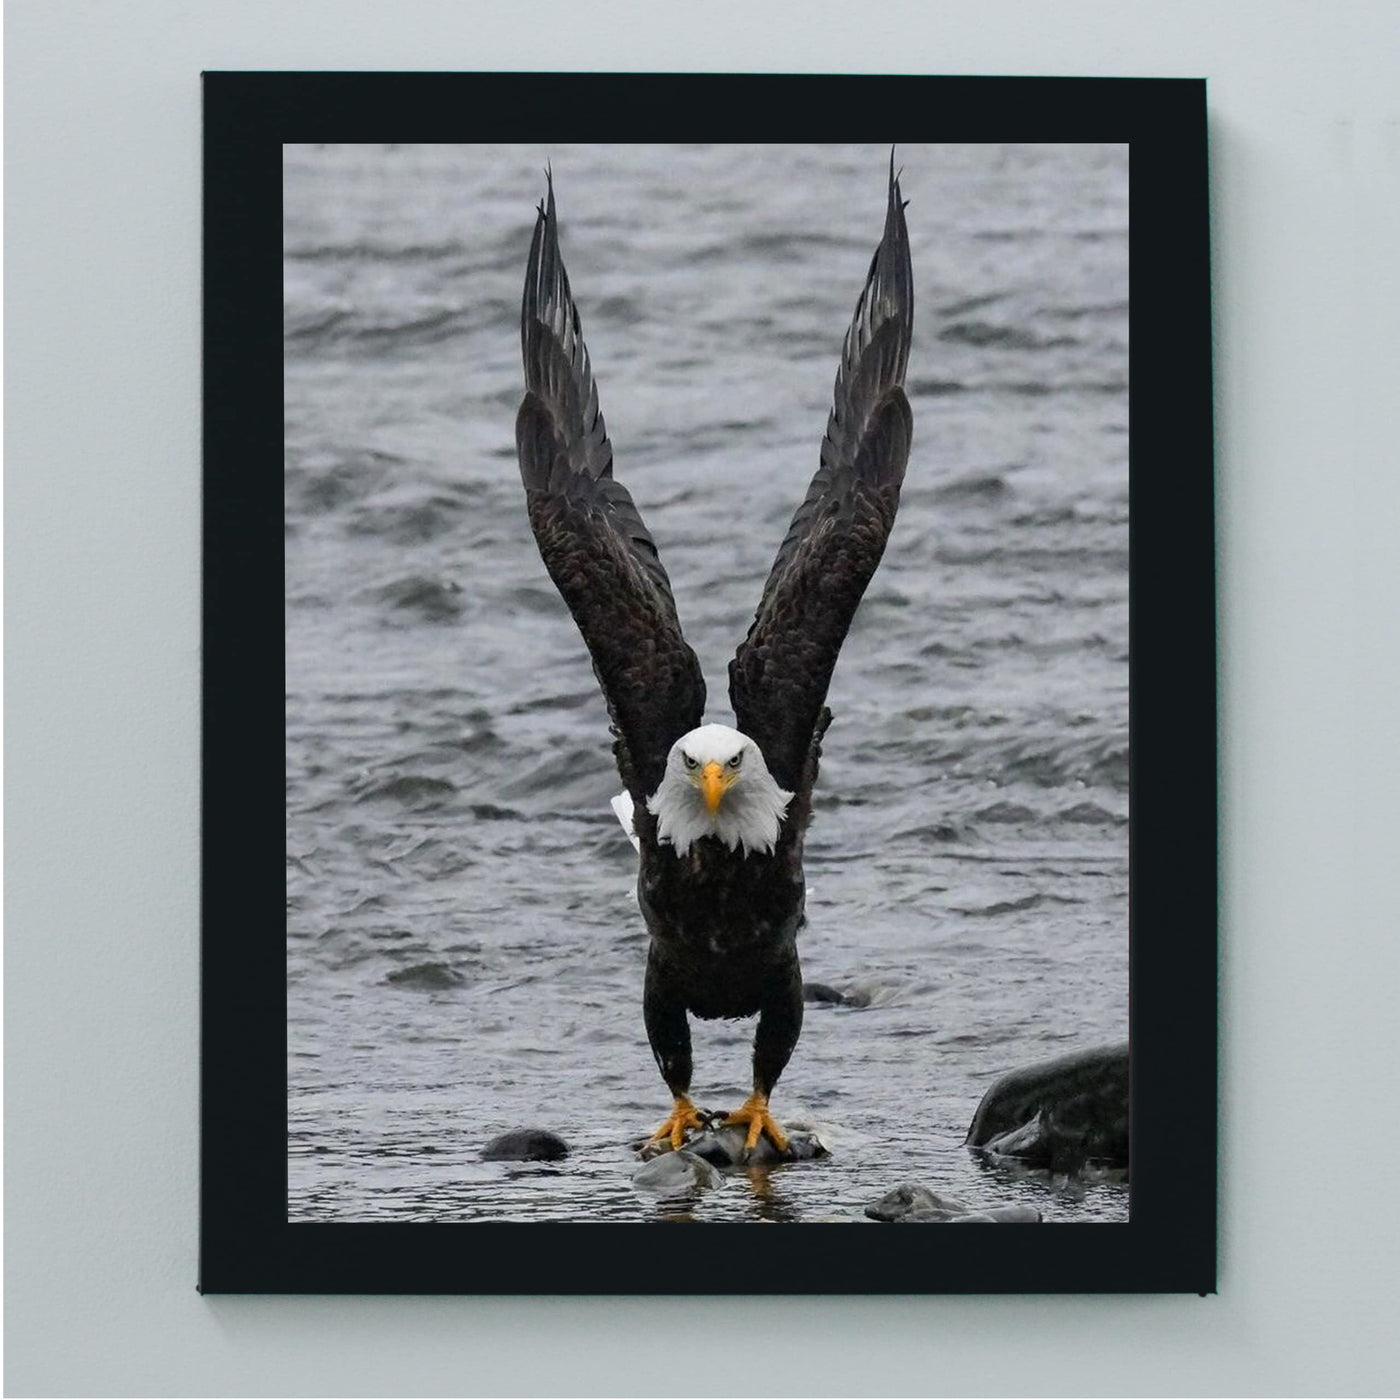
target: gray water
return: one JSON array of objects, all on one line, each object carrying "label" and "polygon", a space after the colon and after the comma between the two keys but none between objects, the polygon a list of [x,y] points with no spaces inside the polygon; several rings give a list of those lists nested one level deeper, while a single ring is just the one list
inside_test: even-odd
[{"label": "gray water", "polygon": [[[285,162],[285,278],[289,1211],[294,1220],[851,1219],[888,1187],[913,1179],[974,1201],[1027,1201],[1057,1220],[1125,1220],[1127,1187],[1047,1181],[981,1165],[960,1145],[981,1092],[1004,1070],[1128,1035],[1128,662],[1127,149],[1121,146],[900,147],[917,294],[908,387],[916,434],[898,524],[839,662],[806,866],[812,892],[800,950],[807,977],[854,994],[864,1007],[809,1006],[801,1041],[773,1099],[778,1118],[818,1123],[834,1150],[829,1160],[740,1175],[696,1201],[656,1203],[632,1187],[628,1141],[654,1128],[670,1106],[641,1026],[645,935],[634,899],[635,855],[608,806],[618,788],[605,711],[582,644],[535,551],[515,462],[519,294],[546,159],[555,172],[562,241],[622,479],[654,533],[711,690],[710,718],[728,720],[724,667],[745,632],[778,541],[816,466],[840,345],[884,218],[886,147],[288,147]],[[697,1101],[726,1108],[747,1095],[752,1022],[694,1024]],[[574,1154],[557,1168],[481,1162],[480,1147],[503,1128],[539,1125],[563,1134]]]}]

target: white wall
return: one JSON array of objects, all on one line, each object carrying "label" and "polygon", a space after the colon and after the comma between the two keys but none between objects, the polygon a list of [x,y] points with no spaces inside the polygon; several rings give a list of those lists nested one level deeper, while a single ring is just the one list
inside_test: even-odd
[{"label": "white wall", "polygon": [[[1397,665],[1400,511],[1397,261],[1400,257],[1400,12],[1390,0],[1125,4],[1120,0],[723,4],[677,9],[615,3],[492,6],[433,0],[188,3],[13,0],[6,6],[8,791],[6,1390],[26,1394],[792,1393],[1395,1393],[1400,1367],[1391,1330],[1400,1311],[1400,1112]],[[1206,75],[1212,116],[1224,682],[1223,1241],[1219,1297],[759,1301],[199,1298],[196,1293],[199,84],[200,68],[633,68]],[[742,1372],[713,1359],[746,1354]]]}]

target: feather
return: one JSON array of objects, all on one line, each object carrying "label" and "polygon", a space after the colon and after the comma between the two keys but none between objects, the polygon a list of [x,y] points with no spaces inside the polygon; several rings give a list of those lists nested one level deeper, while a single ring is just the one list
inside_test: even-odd
[{"label": "feather", "polygon": [[672,743],[701,722],[706,691],[697,658],[683,638],[669,582],[654,542],[626,488],[613,479],[613,459],[582,328],[560,251],[552,177],[548,177],[547,200],[539,206],[522,299],[521,334],[526,391],[516,420],[517,448],[530,522],[545,566],[580,628],[612,718],[619,770],[634,802],[639,804],[659,784]]},{"label": "feather", "polygon": [[730,698],[739,729],[757,740],[778,783],[800,789],[825,725],[824,702],[839,651],[862,596],[882,556],[893,523],[912,440],[912,415],[903,388],[913,328],[913,280],[903,201],[892,155],[885,226],[844,341],[819,467],[779,549],[751,628],[730,666]]}]

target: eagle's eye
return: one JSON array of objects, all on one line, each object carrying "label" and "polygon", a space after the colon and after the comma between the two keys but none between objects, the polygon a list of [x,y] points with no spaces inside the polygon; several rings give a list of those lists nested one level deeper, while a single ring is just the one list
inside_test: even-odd
[{"label": "eagle's eye", "polygon": [[742,751],[737,753],[729,760],[727,766],[732,770],[737,770],[741,767],[742,756]]},{"label": "eagle's eye", "polygon": [[698,765],[697,761],[687,753],[683,752],[682,757],[685,765],[688,770],[694,770]]}]

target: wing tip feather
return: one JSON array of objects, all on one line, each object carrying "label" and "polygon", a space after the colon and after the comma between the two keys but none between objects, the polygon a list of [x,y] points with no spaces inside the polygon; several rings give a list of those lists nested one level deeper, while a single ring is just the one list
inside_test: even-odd
[{"label": "wing tip feather", "polygon": [[[740,729],[764,734],[759,741],[774,772],[796,777],[820,749],[820,738],[831,718],[824,701],[836,657],[865,589],[878,564],[894,520],[912,438],[912,412],[903,389],[913,326],[913,277],[901,177],[891,145],[885,223],[845,337],[818,469],[780,547],[749,630],[729,667],[730,697]],[[805,575],[815,577],[836,559],[823,540],[836,538],[838,515],[848,525],[858,515],[852,504],[858,483],[879,493],[864,517],[872,525],[844,538],[861,541],[828,582],[835,588],[823,623],[827,660],[818,664],[780,632],[780,618]]]}]

